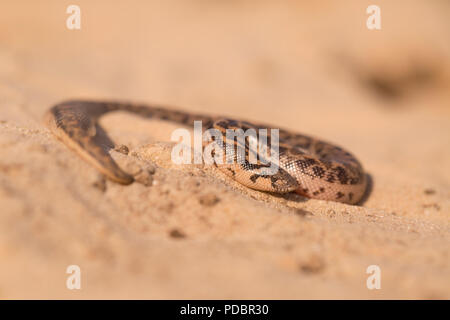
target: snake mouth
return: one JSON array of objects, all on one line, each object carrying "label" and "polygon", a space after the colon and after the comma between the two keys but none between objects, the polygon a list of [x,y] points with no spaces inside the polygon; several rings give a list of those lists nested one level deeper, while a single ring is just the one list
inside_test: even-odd
[{"label": "snake mouth", "polygon": [[299,195],[304,197],[308,197],[307,191],[309,190],[305,188],[299,188],[293,191],[293,192]]}]

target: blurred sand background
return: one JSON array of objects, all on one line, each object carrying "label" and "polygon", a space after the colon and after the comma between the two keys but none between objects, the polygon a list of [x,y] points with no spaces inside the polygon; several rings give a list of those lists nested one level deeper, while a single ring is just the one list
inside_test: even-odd
[{"label": "blurred sand background", "polygon": [[[288,299],[311,298],[404,298],[449,299],[450,289],[450,1],[242,1],[238,0],[128,1],[1,1],[0,13],[0,298],[158,298]],[[133,156],[155,166],[152,186],[122,186],[109,182],[99,183],[97,172],[52,136],[42,123],[43,113],[55,103],[71,98],[114,99],[163,104],[189,110],[266,122],[333,141],[355,153],[373,179],[373,189],[361,207],[307,199],[294,195],[276,197],[242,187],[211,167],[174,165],[170,160],[170,134],[176,126],[120,113],[105,116],[101,123],[116,143],[128,145]],[[381,7],[382,30],[372,32],[366,28],[366,8],[373,3]],[[81,266],[82,290],[66,289],[66,266],[74,264]],[[81,30],[66,29],[66,7],[72,3],[81,6]],[[377,264],[382,271],[381,290],[366,289],[366,267]]]}]

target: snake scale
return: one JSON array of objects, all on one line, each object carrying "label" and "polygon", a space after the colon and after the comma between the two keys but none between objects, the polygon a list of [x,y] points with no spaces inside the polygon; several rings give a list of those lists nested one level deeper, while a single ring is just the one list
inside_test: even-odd
[{"label": "snake scale", "polygon": [[[305,197],[354,204],[358,203],[364,195],[367,184],[367,178],[360,163],[352,154],[337,146],[315,138],[285,130],[279,128],[279,171],[275,174],[269,175],[262,173],[258,165],[252,164],[245,160],[239,163],[217,165],[218,169],[245,186],[257,190],[278,193],[295,192]],[[59,103],[46,112],[45,120],[46,124],[54,135],[111,180],[123,184],[131,184],[134,180],[133,176],[122,170],[112,158],[105,147],[98,139],[98,119],[106,113],[116,111],[126,111],[145,117],[174,122],[186,126],[192,126],[195,121],[201,121],[204,129],[213,128],[223,132],[228,129],[272,128],[268,126],[218,117],[190,113],[154,106],[115,102],[88,101],[75,100]],[[248,155],[247,144],[246,155]]]}]

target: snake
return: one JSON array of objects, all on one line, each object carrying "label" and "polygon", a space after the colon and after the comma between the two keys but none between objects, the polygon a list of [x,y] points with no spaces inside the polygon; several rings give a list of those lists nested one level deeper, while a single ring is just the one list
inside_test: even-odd
[{"label": "snake", "polygon": [[[249,140],[244,141],[245,158],[229,163],[216,164],[218,169],[242,185],[255,190],[277,194],[296,193],[303,197],[358,205],[365,193],[368,179],[360,162],[351,153],[336,145],[314,137],[278,128],[278,160],[276,173],[270,174],[260,168],[268,165],[249,161]],[[109,153],[109,148],[98,138],[103,130],[99,125],[99,118],[108,112],[123,111],[147,118],[171,122],[192,128],[195,121],[201,121],[204,129],[215,129],[224,134],[226,130],[268,129],[275,128],[271,126],[223,117],[192,113],[161,106],[111,101],[70,100],[53,105],[45,114],[44,119],[46,125],[54,135],[68,147],[93,166],[108,179],[124,185],[130,184],[135,180],[133,176],[121,169]],[[231,142],[224,137],[222,148],[228,149],[236,141]]]}]

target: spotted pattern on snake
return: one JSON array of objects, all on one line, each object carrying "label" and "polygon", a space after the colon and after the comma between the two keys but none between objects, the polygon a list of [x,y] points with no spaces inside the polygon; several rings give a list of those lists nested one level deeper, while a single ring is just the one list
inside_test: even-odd
[{"label": "spotted pattern on snake", "polygon": [[[367,184],[367,179],[361,164],[352,154],[337,146],[315,138],[279,128],[279,160],[276,173],[268,175],[263,169],[271,164],[249,162],[249,149],[248,140],[245,140],[245,158],[239,159],[236,151],[232,163],[217,164],[218,169],[240,183],[250,188],[262,191],[277,193],[295,192],[305,197],[354,204],[358,203],[364,195]],[[122,170],[111,157],[107,148],[100,141],[98,119],[106,113],[116,111],[127,111],[144,117],[168,121],[192,127],[195,121],[202,121],[203,130],[215,128],[222,133],[224,154],[228,154],[227,148],[236,148],[236,142],[226,140],[225,133],[227,129],[266,129],[269,133],[271,126],[224,118],[191,113],[155,106],[116,102],[85,101],[73,100],[54,105],[45,115],[46,124],[56,137],[111,180],[123,184],[131,184],[134,180],[133,176]],[[267,133],[268,143],[270,143],[271,135]]]}]

